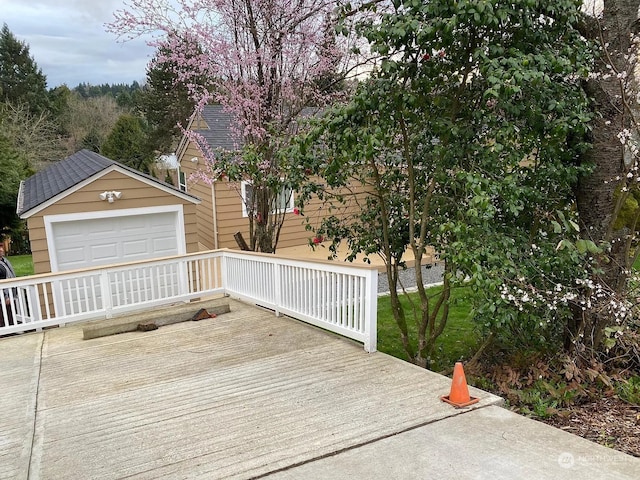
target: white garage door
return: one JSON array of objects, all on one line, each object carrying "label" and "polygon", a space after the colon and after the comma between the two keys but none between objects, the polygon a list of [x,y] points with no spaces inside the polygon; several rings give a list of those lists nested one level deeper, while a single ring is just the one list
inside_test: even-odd
[{"label": "white garage door", "polygon": [[155,213],[57,222],[51,224],[55,256],[53,269],[59,271],[147,259],[179,254],[177,212]]}]

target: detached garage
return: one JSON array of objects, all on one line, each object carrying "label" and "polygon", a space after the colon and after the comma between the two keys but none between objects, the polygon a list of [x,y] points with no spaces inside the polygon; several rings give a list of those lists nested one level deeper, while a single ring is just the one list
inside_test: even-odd
[{"label": "detached garage", "polygon": [[199,199],[157,179],[87,150],[81,151],[44,169],[23,182],[19,194],[17,211],[20,217],[27,220],[34,264],[35,273],[56,272],[188,253],[198,251],[196,228],[196,209]]}]

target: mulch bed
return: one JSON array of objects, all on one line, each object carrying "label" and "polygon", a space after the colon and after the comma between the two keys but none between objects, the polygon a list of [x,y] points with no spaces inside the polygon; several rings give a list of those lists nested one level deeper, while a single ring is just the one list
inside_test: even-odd
[{"label": "mulch bed", "polygon": [[640,458],[640,406],[632,405],[615,397],[609,397],[581,405],[569,408],[551,417],[540,420],[545,423],[603,445]]}]

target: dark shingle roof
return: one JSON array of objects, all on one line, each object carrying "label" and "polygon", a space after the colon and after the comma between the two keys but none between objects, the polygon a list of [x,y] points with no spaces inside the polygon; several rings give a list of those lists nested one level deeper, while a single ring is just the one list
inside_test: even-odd
[{"label": "dark shingle roof", "polygon": [[[242,146],[242,142],[235,139],[232,133],[232,123],[233,117],[231,113],[225,111],[223,105],[206,105],[201,114],[209,129],[198,129],[194,128],[193,131],[201,135],[212,149],[235,150]],[[306,107],[299,113],[298,118],[306,118],[315,116],[322,112],[322,109],[315,107]]]},{"label": "dark shingle roof", "polygon": [[126,170],[134,174],[148,179],[158,184],[184,195],[190,196],[197,200],[197,198],[183,192],[171,185],[161,181],[154,177],[143,173],[91,151],[84,149],[58,162],[52,164],[23,181],[20,190],[18,199],[17,212],[19,216],[28,211],[42,204],[100,172],[114,165]]},{"label": "dark shingle roof", "polygon": [[233,137],[231,129],[232,119],[232,115],[224,110],[221,105],[206,105],[202,112],[202,117],[209,129],[194,129],[194,131],[201,135],[207,142],[209,146],[213,149],[236,150],[239,146]]}]

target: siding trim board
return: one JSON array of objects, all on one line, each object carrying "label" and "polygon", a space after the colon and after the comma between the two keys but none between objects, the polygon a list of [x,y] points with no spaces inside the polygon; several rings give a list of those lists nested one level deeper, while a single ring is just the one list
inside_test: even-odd
[{"label": "siding trim board", "polygon": [[216,197],[216,193],[215,189],[216,181],[214,180],[211,184],[212,211],[211,212],[212,216],[213,228],[213,233],[214,249],[219,249],[219,242],[218,223],[218,219]]}]

